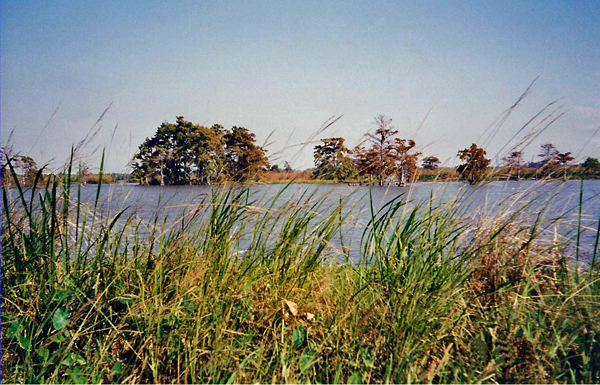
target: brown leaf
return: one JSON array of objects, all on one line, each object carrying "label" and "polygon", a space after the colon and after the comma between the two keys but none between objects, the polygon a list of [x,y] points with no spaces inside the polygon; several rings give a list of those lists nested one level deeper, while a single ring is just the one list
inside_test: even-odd
[{"label": "brown leaf", "polygon": [[294,316],[296,316],[298,312],[297,308],[297,304],[291,301],[285,300],[283,300],[284,304],[288,306],[287,307],[290,313]]}]

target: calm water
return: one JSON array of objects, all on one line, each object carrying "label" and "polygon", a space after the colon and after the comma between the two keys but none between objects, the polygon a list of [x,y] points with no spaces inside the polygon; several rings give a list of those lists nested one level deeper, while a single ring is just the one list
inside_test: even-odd
[{"label": "calm water", "polygon": [[[354,187],[343,185],[327,184],[323,185],[301,184],[292,185],[282,192],[275,204],[276,208],[290,200],[299,199],[305,191],[327,200],[318,213],[322,217],[342,199],[347,200],[347,210],[351,210],[351,216],[343,225],[344,244],[351,247],[354,257],[358,252],[361,235],[370,218],[369,202],[371,196],[376,209],[401,194],[403,200],[410,202],[408,206],[425,201],[432,196],[439,202],[447,202],[460,195],[461,209],[475,220],[480,216],[490,217],[506,213],[508,207],[516,208],[533,202],[524,209],[525,217],[532,219],[543,209],[545,218],[556,223],[546,230],[553,236],[555,231],[565,237],[574,237],[579,207],[580,181],[554,182],[513,181],[509,182],[493,182],[477,187],[458,182],[417,183],[407,187]],[[104,210],[113,214],[122,209],[144,221],[151,221],[157,212],[170,223],[184,213],[195,209],[210,197],[211,187],[201,186],[150,186],[144,187],[131,184],[103,186],[100,199]],[[582,261],[589,260],[593,252],[595,233],[600,215],[600,180],[583,181],[583,201],[581,223],[585,229],[581,235],[580,252]],[[256,206],[269,206],[282,189],[282,185],[251,186],[250,194]],[[82,200],[93,202],[97,186],[89,185],[82,188]]]}]

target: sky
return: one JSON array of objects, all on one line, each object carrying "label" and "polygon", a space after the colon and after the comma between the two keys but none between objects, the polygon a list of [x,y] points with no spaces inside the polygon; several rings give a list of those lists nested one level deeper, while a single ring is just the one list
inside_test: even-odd
[{"label": "sky", "polygon": [[[202,125],[244,126],[256,134],[258,144],[266,145],[273,164],[288,161],[296,170],[313,167],[313,140],[342,135],[350,148],[362,142],[364,133],[374,130],[373,118],[381,113],[389,116],[400,137],[414,139],[421,153],[439,157],[446,166],[458,165],[457,151],[475,142],[484,147],[494,164],[533,129],[525,155],[526,161],[535,160],[541,144],[551,142],[562,152],[571,151],[579,161],[600,155],[600,22],[600,1],[571,1],[281,1],[39,1],[3,0],[0,4],[0,115],[2,144],[11,143],[16,151],[57,169],[68,159],[71,147],[83,141],[89,132],[99,130],[79,151],[80,158],[92,169],[99,167],[101,150],[106,151],[106,172],[126,172],[138,146],[164,121],[174,122],[176,115]],[[322,133],[318,130],[331,118],[342,117]],[[526,97],[505,113],[534,82]],[[543,127],[561,114],[548,128]]]}]

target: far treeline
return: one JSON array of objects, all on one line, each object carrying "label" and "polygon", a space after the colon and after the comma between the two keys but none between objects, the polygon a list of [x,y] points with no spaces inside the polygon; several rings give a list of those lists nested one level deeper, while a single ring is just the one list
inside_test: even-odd
[{"label": "far treeline", "polygon": [[[208,127],[186,121],[183,116],[178,116],[175,123],[166,122],[160,125],[152,138],[147,138],[139,147],[133,158],[131,175],[123,174],[103,174],[101,182],[130,181],[145,185],[208,185],[225,183],[229,181],[240,182],[320,181],[343,182],[354,184],[395,184],[400,186],[419,180],[465,180],[472,184],[485,180],[560,179],[600,179],[600,163],[598,159],[589,157],[580,164],[575,164],[571,152],[560,152],[552,143],[542,144],[537,162],[523,162],[523,151],[513,151],[502,160],[502,166],[491,167],[486,151],[474,143],[469,147],[457,151],[457,157],[463,162],[457,168],[440,167],[441,161],[436,156],[425,156],[416,149],[416,142],[411,139],[402,139],[392,125],[392,119],[380,114],[374,119],[375,133],[366,132],[363,142],[353,149],[346,148],[343,137],[323,138],[314,148],[314,169],[300,172],[294,171],[286,161],[282,167],[276,164],[271,165],[265,148],[256,144],[256,135],[246,128],[234,126],[229,130],[218,124]],[[53,174],[43,175],[32,157],[15,154],[11,148],[2,147],[2,176],[6,175],[10,164],[20,178],[19,183],[26,186],[55,177]],[[99,176],[90,172],[86,165],[81,165],[71,181],[85,183],[98,183]],[[2,185],[11,183],[10,178],[2,177]]]},{"label": "far treeline", "polygon": [[[470,147],[458,151],[457,156],[464,162],[456,168],[440,168],[440,160],[433,155],[420,158],[423,154],[416,150],[415,140],[398,138],[399,131],[393,128],[391,119],[382,114],[374,118],[376,132],[364,134],[364,141],[352,150],[345,146],[343,137],[322,138],[314,150],[314,168],[308,176],[315,180],[384,185],[394,183],[402,186],[409,182],[431,179],[463,179],[475,184],[485,179],[590,178],[600,178],[600,162],[595,158],[588,158],[580,165],[573,165],[574,159],[570,152],[560,153],[553,144],[544,144],[539,155],[540,162],[524,163],[522,151],[513,151],[504,159],[502,167],[490,168],[490,159],[486,158],[486,151],[473,143]],[[174,123],[163,123],[152,138],[147,138],[134,157],[132,179],[142,184],[211,184],[233,181],[238,182],[284,180],[287,178],[275,178],[276,174],[295,174],[286,161],[282,171],[278,165],[271,165],[266,155],[267,150],[256,144],[255,135],[243,127],[224,128],[217,124],[209,128],[185,120],[179,115]],[[300,179],[308,177],[306,171]]]},{"label": "far treeline", "polygon": [[[1,185],[4,186],[15,184],[15,179],[21,187],[30,187],[34,185],[43,186],[49,185],[56,180],[64,182],[66,184],[77,183],[84,184],[95,184],[102,183],[107,184],[126,181],[130,180],[130,173],[102,173],[102,175],[92,173],[87,165],[82,162],[75,164],[67,165],[64,171],[57,174],[48,171],[46,166],[40,168],[33,158],[14,151],[12,146],[7,145],[0,148],[1,168]],[[71,173],[68,172],[70,167]]]}]

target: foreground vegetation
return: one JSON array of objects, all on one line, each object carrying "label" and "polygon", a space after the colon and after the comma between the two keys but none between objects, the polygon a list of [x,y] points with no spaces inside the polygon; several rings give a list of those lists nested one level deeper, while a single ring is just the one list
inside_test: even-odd
[{"label": "foreground vegetation", "polygon": [[126,211],[109,213],[98,210],[102,202],[81,203],[78,189],[53,181],[43,188],[23,192],[13,172],[15,190],[3,189],[2,242],[2,381],[22,383],[97,382],[134,383],[156,382],[261,383],[484,382],[600,382],[600,274],[595,267],[595,252],[589,268],[576,270],[565,255],[565,244],[547,236],[554,223],[541,214],[533,222],[522,217],[522,206],[514,205],[492,219],[474,217],[455,202],[440,204],[434,198],[420,205],[407,205],[402,196],[379,208],[371,207],[371,220],[364,230],[359,261],[352,261],[341,226],[351,220],[348,201],[331,206],[326,199],[305,193],[286,203],[276,199],[260,206],[245,188],[219,188],[202,205],[170,226],[157,215],[152,223],[140,222]]}]

